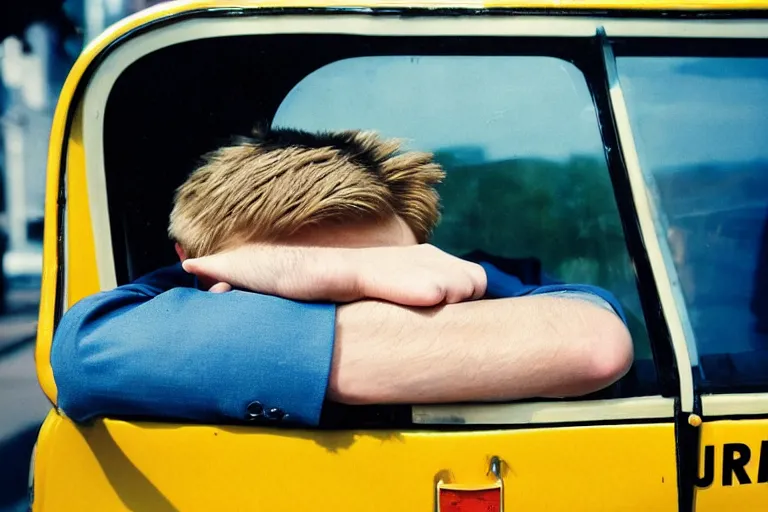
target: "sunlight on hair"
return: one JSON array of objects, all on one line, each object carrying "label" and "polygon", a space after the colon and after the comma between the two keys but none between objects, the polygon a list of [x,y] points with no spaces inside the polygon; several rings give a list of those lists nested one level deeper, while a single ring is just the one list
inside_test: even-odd
[{"label": "sunlight on hair", "polygon": [[312,133],[287,129],[255,129],[251,137],[239,137],[232,143],[205,156],[203,165],[194,171],[176,193],[168,234],[184,248],[188,256],[195,257],[218,252],[241,242],[274,241],[289,237],[303,227],[324,224],[383,220],[398,214],[412,230],[419,242],[426,242],[439,219],[439,197],[434,187],[444,179],[444,172],[429,153],[411,151],[402,153],[400,140],[380,138],[375,132],[351,131]]}]

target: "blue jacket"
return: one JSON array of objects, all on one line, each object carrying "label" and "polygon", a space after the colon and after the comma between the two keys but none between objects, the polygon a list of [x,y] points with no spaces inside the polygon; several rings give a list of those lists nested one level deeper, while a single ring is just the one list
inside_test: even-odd
[{"label": "blue jacket", "polygon": [[[197,288],[196,279],[177,265],[159,270],[126,285],[90,296],[78,302],[63,316],[55,334],[51,354],[51,362],[58,389],[58,407],[78,423],[98,416],[164,419],[215,424],[261,419],[287,420],[294,424],[317,426],[325,398],[334,342],[336,305],[327,303],[305,303],[239,290],[215,295]],[[490,299],[547,293],[567,294],[600,303],[625,318],[617,301],[610,293],[594,286],[547,283],[545,278],[528,279],[502,272],[497,266],[483,260],[488,279],[487,295]]]}]

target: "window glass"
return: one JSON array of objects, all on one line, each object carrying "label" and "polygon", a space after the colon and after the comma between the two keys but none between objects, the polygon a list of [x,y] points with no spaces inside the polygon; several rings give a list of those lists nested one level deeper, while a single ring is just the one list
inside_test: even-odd
[{"label": "window glass", "polygon": [[375,129],[383,135],[405,139],[407,148],[432,151],[448,173],[440,190],[445,214],[431,242],[457,256],[477,250],[508,258],[536,257],[547,274],[564,281],[597,284],[615,293],[626,310],[636,347],[636,361],[633,378],[646,386],[625,386],[627,394],[655,393],[655,376],[636,285],[613,193],[592,98],[582,73],[573,64],[551,57],[391,56],[355,58],[336,62],[313,72],[295,87],[280,106],[273,124],[310,130]]},{"label": "window glass", "polygon": [[618,59],[618,68],[649,193],[659,215],[662,241],[668,244],[671,264],[679,285],[693,333],[701,386],[710,390],[768,385],[768,266],[768,101],[768,58],[650,58],[628,57]]}]

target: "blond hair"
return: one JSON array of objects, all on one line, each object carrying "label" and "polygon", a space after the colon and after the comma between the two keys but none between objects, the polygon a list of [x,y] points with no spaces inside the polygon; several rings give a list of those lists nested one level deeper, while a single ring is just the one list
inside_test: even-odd
[{"label": "blond hair", "polygon": [[444,172],[428,152],[402,152],[399,140],[381,138],[373,132],[353,131],[314,134],[293,130],[255,131],[253,137],[243,138],[204,156],[204,161],[176,192],[168,230],[171,238],[180,244],[190,258],[216,253],[241,242],[274,241],[290,236],[305,226],[380,220],[399,215],[412,230],[420,243],[427,240],[439,219],[439,197],[434,187],[444,178]]}]

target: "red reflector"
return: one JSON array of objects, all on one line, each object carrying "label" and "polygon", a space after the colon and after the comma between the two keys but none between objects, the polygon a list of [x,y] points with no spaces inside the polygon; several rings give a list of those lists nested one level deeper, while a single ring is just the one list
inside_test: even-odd
[{"label": "red reflector", "polygon": [[495,486],[495,488],[476,490],[465,490],[449,489],[443,488],[439,490],[439,512],[501,512],[501,488]]}]

